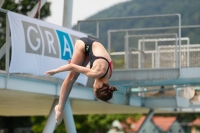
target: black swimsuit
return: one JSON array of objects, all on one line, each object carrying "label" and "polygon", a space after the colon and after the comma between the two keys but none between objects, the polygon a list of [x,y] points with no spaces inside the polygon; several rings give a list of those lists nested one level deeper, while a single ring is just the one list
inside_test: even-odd
[{"label": "black swimsuit", "polygon": [[111,73],[110,78],[112,74],[112,60],[110,63],[105,57],[99,56],[95,56],[92,51],[92,45],[95,41],[96,43],[97,41],[91,38],[84,37],[79,39],[82,40],[85,44],[85,53],[88,54],[89,54],[90,66],[91,69],[93,65],[93,62],[97,59],[103,59],[107,61],[108,63],[108,67],[106,72],[101,78],[105,77],[107,75],[109,68],[111,69]]}]

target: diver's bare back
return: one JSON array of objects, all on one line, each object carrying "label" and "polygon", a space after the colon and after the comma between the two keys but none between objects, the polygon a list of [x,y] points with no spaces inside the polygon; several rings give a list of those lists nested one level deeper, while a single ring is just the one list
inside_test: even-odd
[{"label": "diver's bare back", "polygon": [[107,51],[102,44],[98,42],[94,42],[92,48],[93,54],[96,56],[101,56],[106,58],[106,60],[107,58],[110,63],[111,59],[111,58]]}]

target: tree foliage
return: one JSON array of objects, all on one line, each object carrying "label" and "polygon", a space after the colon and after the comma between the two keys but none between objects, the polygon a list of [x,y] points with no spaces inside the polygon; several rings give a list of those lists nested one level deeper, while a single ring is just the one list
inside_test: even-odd
[{"label": "tree foliage", "polygon": [[[105,115],[107,114],[98,115],[100,114],[97,114],[93,115],[74,115],[74,119],[77,132],[78,133],[105,133],[110,129],[111,125],[114,120],[117,120],[125,122],[126,118],[130,117],[136,121],[140,119],[141,115],[142,114],[111,114]],[[41,133],[43,130],[47,120],[47,117],[42,117],[42,116],[40,117],[31,117],[31,123],[33,124],[32,129],[33,133]],[[66,129],[64,125],[64,121],[62,121],[62,123],[58,126],[54,132],[55,133],[61,133],[66,132]]]}]

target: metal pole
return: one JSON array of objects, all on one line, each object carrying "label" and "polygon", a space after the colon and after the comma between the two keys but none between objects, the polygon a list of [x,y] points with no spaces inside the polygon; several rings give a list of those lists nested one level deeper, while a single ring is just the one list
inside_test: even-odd
[{"label": "metal pole", "polygon": [[[141,53],[139,51],[138,56],[138,67],[140,70],[141,66],[141,57],[140,59]],[[141,41],[139,40],[138,44],[138,48],[141,52]]]},{"label": "metal pole", "polygon": [[0,8],[1,8],[5,0],[1,0],[0,3]]},{"label": "metal pole", "polygon": [[111,54],[111,36],[109,31],[108,34],[108,53]]},{"label": "metal pole", "polygon": [[140,127],[138,131],[138,133],[143,133],[143,131],[145,127],[152,117],[155,111],[154,109],[150,109],[150,110],[146,118]]},{"label": "metal pole", "polygon": [[65,105],[63,117],[64,117],[65,126],[67,130],[67,133],[76,133],[76,129],[74,120],[73,115],[71,108],[70,99],[68,98]]},{"label": "metal pole", "polygon": [[58,99],[55,99],[52,105],[51,110],[48,117],[47,121],[42,133],[53,133],[55,129],[56,125],[55,116],[55,110],[54,109],[55,107],[58,103]]},{"label": "metal pole", "polygon": [[62,25],[65,27],[70,28],[72,27],[72,12],[73,4],[73,0],[64,0],[64,4],[63,15],[63,21]]},{"label": "metal pole", "polygon": [[152,68],[156,67],[154,66],[155,62],[154,57],[154,53],[151,53],[152,57]]},{"label": "metal pole", "polygon": [[128,69],[129,67],[128,54],[128,36],[126,31],[125,40],[125,69]]},{"label": "metal pole", "polygon": [[176,104],[178,107],[178,92],[179,94],[178,87],[176,86],[174,86],[176,93]]},{"label": "metal pole", "polygon": [[156,55],[155,60],[156,58],[156,68],[158,68],[159,57],[158,56],[158,44],[156,40],[155,43]]},{"label": "metal pole", "polygon": [[190,47],[189,48],[190,40],[188,38],[187,45],[187,66],[188,68],[190,64],[189,63],[190,51],[189,53]]},{"label": "metal pole", "polygon": [[96,35],[98,39],[99,37],[99,22],[97,20],[96,25]]},{"label": "metal pole", "polygon": [[10,51],[10,42],[11,44],[10,37],[10,28],[9,24],[8,15],[6,15],[6,66],[5,64],[6,68],[5,68],[7,75],[9,72],[9,65]]},{"label": "metal pole", "polygon": [[175,54],[174,53],[175,57],[175,62],[176,60],[175,64],[176,62],[175,66],[177,69],[178,65],[178,61],[177,63],[178,59],[178,51],[177,46],[178,48],[177,40],[178,42],[177,38],[178,40],[177,35],[175,35],[176,39],[176,43]]},{"label": "metal pole", "polygon": [[78,20],[77,26],[77,30],[80,31],[80,22]]},{"label": "metal pole", "polygon": [[158,68],[162,67],[160,66],[161,62],[160,64],[161,57],[160,53],[161,55],[160,51],[160,47],[158,45]]},{"label": "metal pole", "polygon": [[141,68],[145,68],[144,67],[145,57],[144,59],[145,55],[145,52],[144,54],[145,48],[145,43],[144,39],[146,38],[142,37],[142,43],[141,50],[143,52],[140,52],[141,57],[140,55],[141,59]]},{"label": "metal pole", "polygon": [[9,71],[9,67],[10,53],[11,40],[10,35],[10,29],[8,15],[6,15],[6,43],[4,45],[6,44],[6,56],[5,63],[6,61],[5,66],[6,75],[5,84],[5,88],[7,88],[7,84],[9,76],[10,76]]},{"label": "metal pole", "polygon": [[178,26],[179,38],[179,76],[181,76],[181,63],[182,65],[181,58],[181,16],[182,15],[178,14],[179,22]]}]

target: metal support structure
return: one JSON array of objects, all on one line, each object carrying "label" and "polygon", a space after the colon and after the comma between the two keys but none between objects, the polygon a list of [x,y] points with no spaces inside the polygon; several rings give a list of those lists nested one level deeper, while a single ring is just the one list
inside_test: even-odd
[{"label": "metal support structure", "polygon": [[140,62],[141,68],[144,68],[145,64],[144,61],[145,63],[145,51],[144,53],[145,49],[145,41],[143,41],[144,40],[146,39],[143,37],[142,38],[142,45],[141,44],[142,48],[141,46],[141,52],[139,53],[140,57]]},{"label": "metal support structure", "polygon": [[181,15],[179,14],[177,15],[179,20],[178,23],[179,21],[178,26],[178,34],[179,38],[178,36],[179,40],[179,75],[180,73],[179,77],[183,76],[181,74],[181,63],[182,65],[181,56],[181,39],[180,41],[181,37]]},{"label": "metal support structure", "polygon": [[176,33],[175,38],[176,38],[175,45],[176,46],[175,49],[174,57],[175,67],[178,67],[178,61],[177,63],[178,57],[178,51],[177,53],[178,49],[178,47],[177,40],[178,42],[177,38],[178,40],[177,35]]},{"label": "metal support structure", "polygon": [[10,28],[9,24],[8,15],[6,15],[6,54],[5,63],[6,61],[5,65],[5,69],[7,76],[6,74],[5,84],[5,88],[7,88],[7,84],[9,76],[10,76],[9,69],[10,55],[10,47],[11,43],[10,34]]},{"label": "metal support structure", "polygon": [[[91,19],[78,21],[78,25],[82,22],[94,22],[99,21],[97,22],[110,21],[119,20],[132,19],[147,18],[152,18],[163,17],[167,17],[181,15],[179,14],[163,14],[161,15],[151,15],[141,16],[137,16],[123,17],[110,18],[98,19]],[[79,28],[79,27],[80,26],[76,27]],[[77,30],[79,30],[78,28]]]},{"label": "metal support structure", "polygon": [[73,0],[64,0],[63,16],[63,21],[62,26],[69,28],[72,28],[72,14],[73,4]]},{"label": "metal support structure", "polygon": [[[174,53],[175,51],[174,61],[176,61],[175,66],[173,66],[179,68],[179,62],[178,60],[179,56],[179,52],[177,51],[180,51],[176,48],[178,48],[178,44],[177,43],[179,39],[177,38],[177,34],[176,33],[173,33],[169,34],[165,34],[168,35],[174,35],[174,38],[168,38],[164,39],[166,38],[152,39],[144,39],[146,40],[139,39],[138,47],[138,49],[140,48],[139,45],[143,45],[142,44],[143,41],[148,42],[155,42],[155,47],[157,52],[159,49],[157,43],[157,42],[166,41],[175,41],[175,49]],[[189,49],[190,39],[187,37],[182,37],[184,38],[180,38],[180,41],[187,41],[187,67],[189,67]],[[133,35],[128,35],[131,37],[136,37]],[[149,36],[152,36],[150,33]],[[159,57],[158,55],[160,54],[157,54],[158,58]]]},{"label": "metal support structure", "polygon": [[155,66],[157,66],[154,68],[159,68],[159,60],[158,47],[158,41],[155,41],[155,45],[156,53],[155,52],[156,56],[156,59],[155,57],[156,61],[155,60],[156,64]]},{"label": "metal support structure", "polygon": [[[179,14],[164,14],[160,15],[154,15],[140,16],[123,17],[113,18],[99,19],[94,19],[84,20],[78,21],[77,26],[77,30],[80,31],[80,23],[83,22],[96,22],[100,23],[98,22],[109,21],[118,20],[133,19],[147,18],[151,18],[164,17],[179,16],[181,15]],[[117,31],[127,30],[128,29],[123,29],[121,30],[110,30],[111,32],[107,31],[109,32],[108,35],[109,37],[109,34],[114,31],[116,32]],[[108,53],[109,51],[110,53],[109,49],[110,50],[109,46],[110,47],[108,43]],[[149,28],[144,28],[145,30]],[[99,34],[98,32],[97,36]],[[109,40],[108,40],[108,41],[112,42]]]},{"label": "metal support structure", "polygon": [[99,38],[99,22],[96,22],[96,37]]},{"label": "metal support structure", "polygon": [[[128,56],[127,52],[129,50],[126,50],[127,49],[129,49],[129,45],[127,40],[130,38],[135,37],[144,37],[142,38],[147,37],[166,36],[171,36],[171,35],[176,37],[177,36],[176,33],[164,33],[162,34],[144,34],[132,35],[128,35],[126,34],[124,38],[125,38],[125,58],[125,63],[126,63],[126,59],[127,61],[127,63],[129,62],[128,59],[128,57],[126,57],[127,56]],[[156,43],[154,44],[157,45],[156,41],[163,41],[163,39],[141,39],[140,41],[139,39],[138,46],[138,51],[140,52],[138,58],[138,68],[141,68],[141,60],[140,53],[144,54],[145,57],[145,54],[143,50],[142,51],[141,42],[142,42],[144,46],[144,42],[147,42],[149,40],[153,41],[152,40]],[[127,64],[126,64],[125,65],[126,67],[124,68],[128,69],[128,64]],[[177,38],[173,39],[176,40],[176,39]]]},{"label": "metal support structure", "polygon": [[129,67],[129,42],[128,38],[129,40],[128,36],[128,32],[126,32],[125,39],[125,49],[124,47],[125,51],[125,69],[128,69]]},{"label": "metal support structure", "polygon": [[72,111],[70,101],[70,99],[68,98],[65,105],[63,116],[65,124],[66,130],[67,128],[67,133],[76,133],[76,129],[74,120]]},{"label": "metal support structure", "polygon": [[[65,106],[63,114],[64,121],[67,132],[68,133],[76,133],[76,129],[74,120],[73,115],[71,108],[70,99],[68,98],[65,104]],[[72,14],[73,0],[64,0],[63,18],[63,22],[62,25],[63,27],[72,28]]]},{"label": "metal support structure", "polygon": [[189,48],[190,43],[190,39],[187,43],[187,67],[189,67],[190,60],[189,62],[190,58],[190,51],[189,53],[190,47]]},{"label": "metal support structure", "polygon": [[138,133],[143,133],[143,131],[145,127],[152,117],[155,111],[154,109],[150,109],[150,110],[147,116],[146,117],[146,118],[140,127],[138,131]]},{"label": "metal support structure", "polygon": [[107,50],[110,55],[111,53],[111,39],[110,32],[106,33],[108,34],[108,49]]},{"label": "metal support structure", "polygon": [[58,104],[58,99],[55,99],[52,106],[50,113],[48,117],[47,122],[44,128],[42,133],[53,133],[55,129],[56,126],[55,115],[54,107]]},{"label": "metal support structure", "polygon": [[9,66],[10,52],[10,42],[11,44],[10,35],[10,29],[8,17],[6,14],[6,62],[5,60],[6,64],[6,68],[5,68],[7,75],[9,72]]}]

